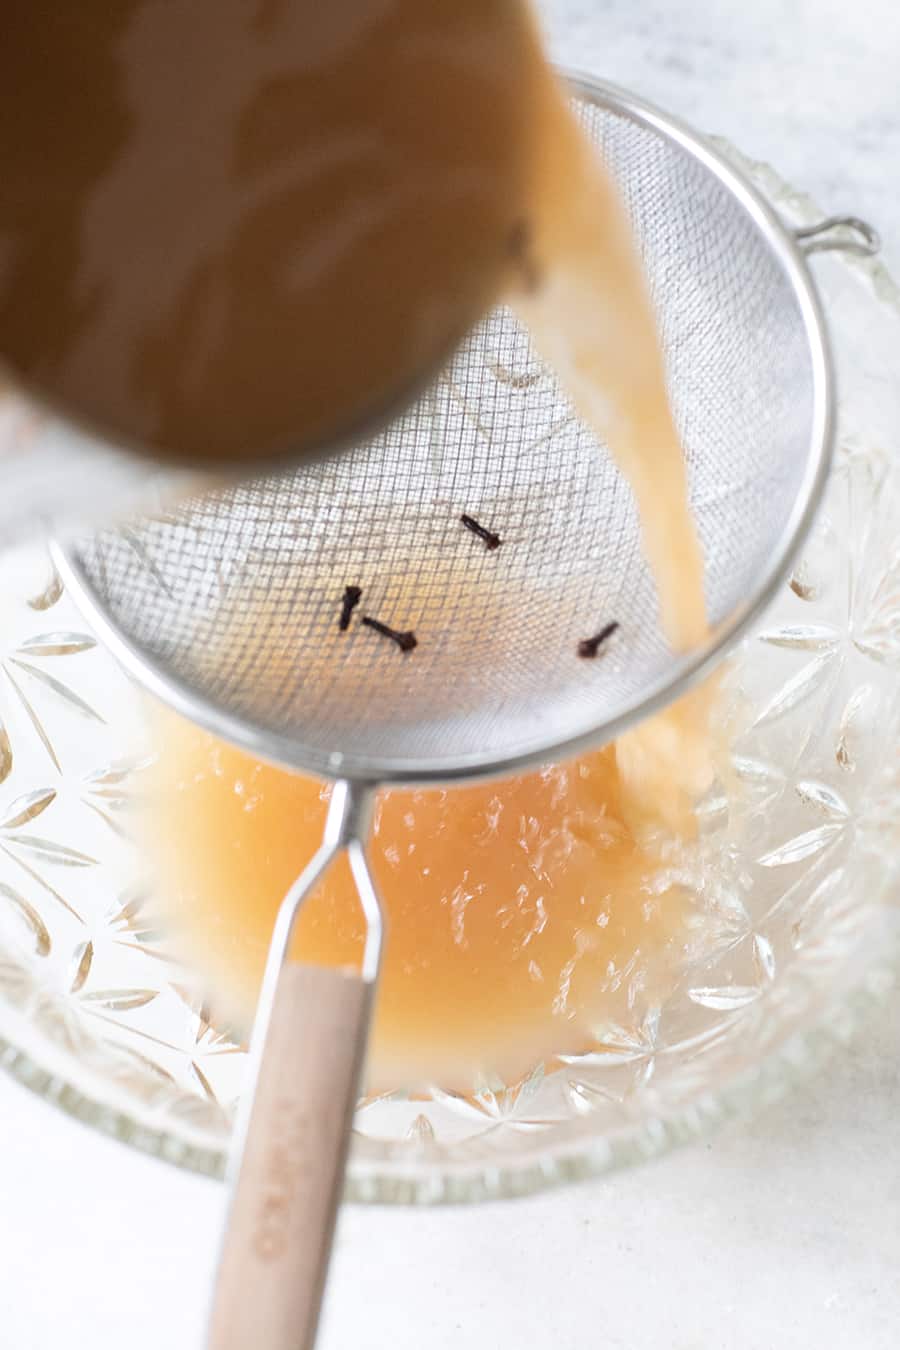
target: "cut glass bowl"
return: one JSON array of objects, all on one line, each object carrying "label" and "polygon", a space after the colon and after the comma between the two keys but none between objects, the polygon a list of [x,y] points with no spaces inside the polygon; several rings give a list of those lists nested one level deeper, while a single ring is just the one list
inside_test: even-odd
[{"label": "cut glass bowl", "polygon": [[[478,1199],[517,1194],[646,1159],[777,1096],[854,1031],[894,983],[900,939],[897,860],[900,850],[900,296],[877,262],[824,254],[813,259],[835,350],[841,397],[836,460],[824,503],[797,567],[731,665],[727,686],[742,727],[733,745],[733,775],[705,801],[696,863],[678,879],[691,893],[691,962],[674,990],[660,1005],[633,979],[626,1022],[600,1029],[593,1053],[538,1066],[521,1082],[486,1084],[469,1098],[435,1089],[412,1100],[403,1091],[360,1102],[347,1186],[350,1199],[407,1202]],[[88,630],[41,552],[0,556],[0,1060],[18,1080],[77,1117],[132,1145],[186,1167],[217,1174],[222,1168],[245,1054],[206,1008],[196,976],[171,960],[129,831],[129,806],[139,794],[148,747],[143,704]],[[723,146],[791,224],[812,224],[824,214],[771,173]],[[0,437],[28,435],[24,413],[0,404]]]}]

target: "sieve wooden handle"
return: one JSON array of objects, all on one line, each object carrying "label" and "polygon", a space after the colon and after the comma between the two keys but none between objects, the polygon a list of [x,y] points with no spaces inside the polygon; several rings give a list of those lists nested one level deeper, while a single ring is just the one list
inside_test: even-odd
[{"label": "sieve wooden handle", "polygon": [[208,1350],[311,1350],[316,1334],[368,1024],[372,985],[354,973],[288,962],[281,970],[255,1093],[240,1172],[235,1185],[214,1298]]}]

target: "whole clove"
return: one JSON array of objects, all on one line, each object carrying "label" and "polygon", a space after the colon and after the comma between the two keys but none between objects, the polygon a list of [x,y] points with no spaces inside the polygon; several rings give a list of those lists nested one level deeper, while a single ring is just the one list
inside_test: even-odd
[{"label": "whole clove", "polygon": [[344,591],[339,622],[339,631],[348,631],[353,611],[360,602],[362,593],[361,587],[354,585],[347,585]]},{"label": "whole clove", "polygon": [[580,641],[577,649],[579,657],[587,659],[592,659],[596,657],[601,649],[612,635],[621,627],[618,622],[614,621],[609,623],[594,636]]},{"label": "whole clove", "polygon": [[362,624],[395,642],[403,653],[411,651],[417,646],[417,640],[414,632],[397,630],[382,622],[365,614],[362,619]]},{"label": "whole clove", "polygon": [[492,551],[500,547],[502,540],[499,535],[483,526],[471,515],[464,513],[460,517],[461,523],[470,531],[484,542],[488,550]]}]

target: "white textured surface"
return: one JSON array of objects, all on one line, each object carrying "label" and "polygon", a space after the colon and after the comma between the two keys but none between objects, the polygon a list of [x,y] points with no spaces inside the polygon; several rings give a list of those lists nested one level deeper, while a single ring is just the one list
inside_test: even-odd
[{"label": "white textured surface", "polygon": [[[347,1210],[342,1219],[321,1350],[477,1350],[588,1347],[636,1350],[894,1350],[900,1314],[900,998],[877,1028],[818,1081],[754,1123],[632,1174],[515,1204],[449,1211]],[[547,27],[558,59],[632,87],[705,129],[721,133],[811,191],[827,210],[865,214],[884,232],[886,262],[900,272],[900,98],[900,12],[892,1],[762,0],[671,5],[663,0],[544,0]],[[11,1350],[159,1350],[197,1350],[224,1193],[214,1184],[184,1176],[88,1133],[1,1079],[0,1343]]]},{"label": "white textured surface", "polygon": [[[900,998],[880,1028],[818,1080],[748,1126],[733,1127],[710,1142],[623,1176],[510,1204],[443,1210],[346,1209],[342,1215],[320,1350],[700,1350],[895,1350],[900,1313]],[[206,1294],[225,1197],[221,1187],[135,1155],[64,1119],[5,1080],[0,1080],[4,1148],[0,1154],[0,1336],[8,1350],[200,1350]]]},{"label": "white textured surface", "polygon": [[895,273],[900,269],[900,99],[897,82],[900,65],[900,7],[888,0],[685,0],[545,0],[539,5],[554,56],[561,64],[582,69],[629,87],[705,131],[729,137],[746,155],[767,160],[789,181],[808,190],[829,213],[849,212],[867,217],[884,231],[884,259]]}]

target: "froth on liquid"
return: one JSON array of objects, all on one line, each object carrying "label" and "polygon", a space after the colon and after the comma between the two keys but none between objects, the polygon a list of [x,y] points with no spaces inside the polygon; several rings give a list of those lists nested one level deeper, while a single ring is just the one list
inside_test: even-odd
[{"label": "froth on liquid", "polygon": [[[542,1059],[596,1047],[609,1023],[627,1024],[631,1001],[662,997],[679,968],[685,941],[685,899],[666,879],[655,842],[660,824],[653,809],[622,777],[613,746],[571,763],[497,783],[444,790],[387,791],[379,796],[369,856],[387,911],[387,939],[370,1046],[368,1084],[375,1091],[432,1082],[462,1091],[494,1076],[512,1082]],[[160,863],[160,888],[171,927],[187,959],[206,975],[215,1007],[243,1028],[249,1026],[277,908],[283,896],[321,841],[328,788],[258,761],[168,714],[159,723],[159,757],[147,826],[149,844]],[[358,965],[363,943],[362,919],[349,868],[341,858],[302,910],[292,955],[328,965]]]}]

